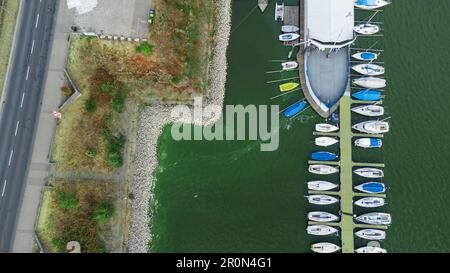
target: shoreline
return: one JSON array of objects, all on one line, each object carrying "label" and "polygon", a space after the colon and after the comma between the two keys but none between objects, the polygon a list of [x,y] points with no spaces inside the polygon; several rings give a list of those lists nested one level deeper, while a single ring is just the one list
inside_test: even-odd
[{"label": "shoreline", "polygon": [[[158,153],[158,145],[159,139],[165,127],[171,124],[175,121],[171,116],[171,111],[174,107],[159,105],[157,106],[151,106],[140,114],[138,133],[136,144],[136,153],[134,157],[134,172],[132,186],[132,191],[135,199],[131,201],[132,212],[130,232],[128,247],[130,253],[148,253],[153,236],[151,230],[154,200],[154,174],[159,164]],[[218,9],[216,25],[217,23],[217,28],[215,36],[215,45],[212,51],[212,59],[209,65],[209,76],[211,84],[207,93],[207,102],[203,107],[214,106],[223,108],[225,93],[225,86],[227,78],[227,52],[231,30],[231,0],[223,0],[217,3],[216,9]],[[194,120],[193,124],[204,126],[214,123],[220,119],[219,115],[210,120]]]}]

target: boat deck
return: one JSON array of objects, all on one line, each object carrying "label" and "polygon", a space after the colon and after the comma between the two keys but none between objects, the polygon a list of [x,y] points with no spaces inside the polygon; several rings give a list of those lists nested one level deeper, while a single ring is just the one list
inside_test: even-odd
[{"label": "boat deck", "polygon": [[[293,25],[299,27],[299,21],[300,7],[298,6],[285,6],[284,13],[284,25]],[[299,43],[299,39],[292,41],[283,43],[287,46],[291,46]]]}]

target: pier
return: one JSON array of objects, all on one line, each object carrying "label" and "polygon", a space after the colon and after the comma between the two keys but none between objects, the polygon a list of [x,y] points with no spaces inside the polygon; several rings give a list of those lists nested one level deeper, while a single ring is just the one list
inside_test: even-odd
[{"label": "pier", "polygon": [[[284,25],[291,25],[299,27],[299,23],[300,7],[298,6],[285,6],[284,11]],[[299,43],[299,39],[292,41],[283,43],[287,46],[292,46]]]}]

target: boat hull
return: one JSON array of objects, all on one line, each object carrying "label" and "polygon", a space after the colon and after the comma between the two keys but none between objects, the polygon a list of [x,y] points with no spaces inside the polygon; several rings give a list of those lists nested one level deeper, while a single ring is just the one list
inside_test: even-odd
[{"label": "boat hull", "polygon": [[370,24],[359,24],[361,25],[357,25],[354,29],[356,33],[363,35],[373,35],[379,32],[380,31],[380,27],[378,25]]},{"label": "boat hull", "polygon": [[339,220],[339,217],[330,213],[318,211],[319,212],[312,212],[308,213],[308,218],[310,221],[323,222],[323,223],[328,222],[334,222]]},{"label": "boat hull", "polygon": [[307,105],[307,102],[305,101],[301,101],[303,102],[299,102],[293,105],[286,110],[285,110],[283,114],[286,118],[290,118],[295,116],[299,114],[302,110],[304,110]]},{"label": "boat hull", "polygon": [[284,25],[281,30],[283,31],[281,32],[288,33],[295,33],[299,31],[299,27],[298,27],[294,25]]},{"label": "boat hull", "polygon": [[367,208],[376,208],[381,207],[385,205],[385,201],[383,198],[375,197],[365,197],[367,198],[363,198],[356,201],[355,204],[356,205],[360,207]]},{"label": "boat hull", "polygon": [[315,144],[316,146],[327,147],[332,146],[338,143],[339,141],[336,139],[328,137],[320,137],[315,139]]},{"label": "boat hull", "polygon": [[296,33],[286,33],[288,34],[283,34],[279,36],[279,40],[282,42],[289,42],[294,41],[300,38],[300,35]]},{"label": "boat hull", "polygon": [[364,138],[360,139],[357,139],[355,142],[355,146],[358,147],[367,149],[374,148],[381,148],[382,146],[382,141],[381,139],[369,138]]},{"label": "boat hull", "polygon": [[329,205],[334,204],[339,202],[339,199],[336,198],[331,196],[325,195],[312,195],[307,197],[310,204],[319,205]]},{"label": "boat hull", "polygon": [[340,250],[341,248],[338,246],[334,244],[330,243],[318,243],[311,246],[311,250],[316,253],[323,253],[325,254],[334,253]]},{"label": "boat hull", "polygon": [[324,181],[310,181],[312,182],[308,182],[308,188],[309,190],[320,191],[328,191],[334,189],[338,187],[339,186],[330,182]]},{"label": "boat hull", "polygon": [[338,157],[337,155],[329,152],[315,152],[311,154],[311,159],[315,161],[332,161],[337,159]]},{"label": "boat hull", "polygon": [[360,74],[368,76],[379,76],[384,74],[385,73],[385,69],[382,67],[378,65],[372,64],[360,64],[352,67],[353,70]]},{"label": "boat hull", "polygon": [[362,61],[372,61],[377,59],[378,58],[378,54],[377,53],[369,52],[359,52],[351,56],[354,57],[352,58]]},{"label": "boat hull", "polygon": [[384,115],[385,114],[384,107],[377,105],[363,105],[365,106],[361,106],[353,108],[352,111],[360,115],[361,115],[369,117],[379,117]]},{"label": "boat hull", "polygon": [[356,174],[362,177],[369,178],[380,178],[384,177],[384,173],[382,170],[373,168],[361,168],[363,169],[359,169],[355,170],[355,174]]},{"label": "boat hull", "polygon": [[368,89],[369,90],[362,90],[353,94],[352,97],[358,100],[363,101],[378,101],[382,99],[382,95],[381,91],[372,90]]},{"label": "boat hull", "polygon": [[338,131],[339,129],[338,127],[330,124],[317,124],[316,127],[316,131],[318,132],[329,133]]},{"label": "boat hull", "polygon": [[364,122],[354,125],[353,128],[355,130],[363,133],[372,134],[381,134],[388,133],[389,131],[389,125],[387,122],[375,121],[366,121],[368,122]]},{"label": "boat hull", "polygon": [[391,223],[391,218],[390,214],[386,213],[370,213],[359,216],[355,219],[358,221],[366,224],[373,225],[390,225]]},{"label": "boat hull", "polygon": [[320,236],[326,236],[334,234],[335,234],[339,231],[336,228],[324,225],[315,225],[311,226],[308,226],[307,229],[307,233],[311,235]]},{"label": "boat hull", "polygon": [[364,88],[378,89],[385,88],[386,86],[386,80],[384,79],[373,77],[364,77],[357,79],[353,80],[353,83]]},{"label": "boat hull", "polygon": [[373,247],[369,246],[367,247],[363,247],[356,250],[356,253],[360,253],[361,254],[365,253],[372,254],[377,254],[386,253],[388,252],[384,249],[377,247]]},{"label": "boat hull", "polygon": [[384,240],[386,237],[386,232],[381,230],[373,229],[365,229],[357,232],[354,234],[360,238],[368,240]]},{"label": "boat hull", "polygon": [[356,190],[366,193],[371,194],[377,194],[384,193],[386,190],[385,186],[383,183],[375,182],[369,182],[365,183],[355,187]]},{"label": "boat hull", "polygon": [[311,165],[309,168],[309,172],[320,175],[330,175],[339,172],[339,169],[335,167],[324,165]]}]

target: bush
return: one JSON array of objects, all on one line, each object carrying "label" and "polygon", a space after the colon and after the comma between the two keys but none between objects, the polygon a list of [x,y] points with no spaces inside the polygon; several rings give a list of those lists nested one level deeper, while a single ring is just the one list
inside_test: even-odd
[{"label": "bush", "polygon": [[59,192],[58,197],[58,203],[61,210],[65,212],[75,209],[77,207],[78,203],[75,195],[71,195],[63,192]]},{"label": "bush", "polygon": [[113,85],[109,83],[103,83],[100,88],[101,91],[105,93],[110,93],[113,89]]},{"label": "bush", "polygon": [[113,109],[118,113],[123,113],[125,102],[125,95],[123,91],[122,90],[118,90],[114,98],[113,97],[112,105]]},{"label": "bush", "polygon": [[136,52],[146,55],[150,55],[152,53],[154,46],[148,43],[149,42],[144,42],[137,46],[136,48]]},{"label": "bush", "polygon": [[97,206],[97,207],[94,212],[94,219],[98,222],[105,222],[109,220],[113,217],[115,210],[113,206],[109,203],[104,202]]},{"label": "bush", "polygon": [[85,110],[90,113],[95,113],[97,109],[97,104],[93,98],[89,98],[85,103]]},{"label": "bush", "polygon": [[91,149],[87,150],[85,154],[87,157],[94,158],[97,156],[97,150],[95,149]]},{"label": "bush", "polygon": [[105,140],[106,140],[107,144],[107,164],[112,167],[115,168],[119,168],[123,166],[123,159],[122,155],[124,147],[125,147],[126,140],[125,136],[121,134],[118,137],[114,136],[109,128],[104,128],[103,132]]}]

